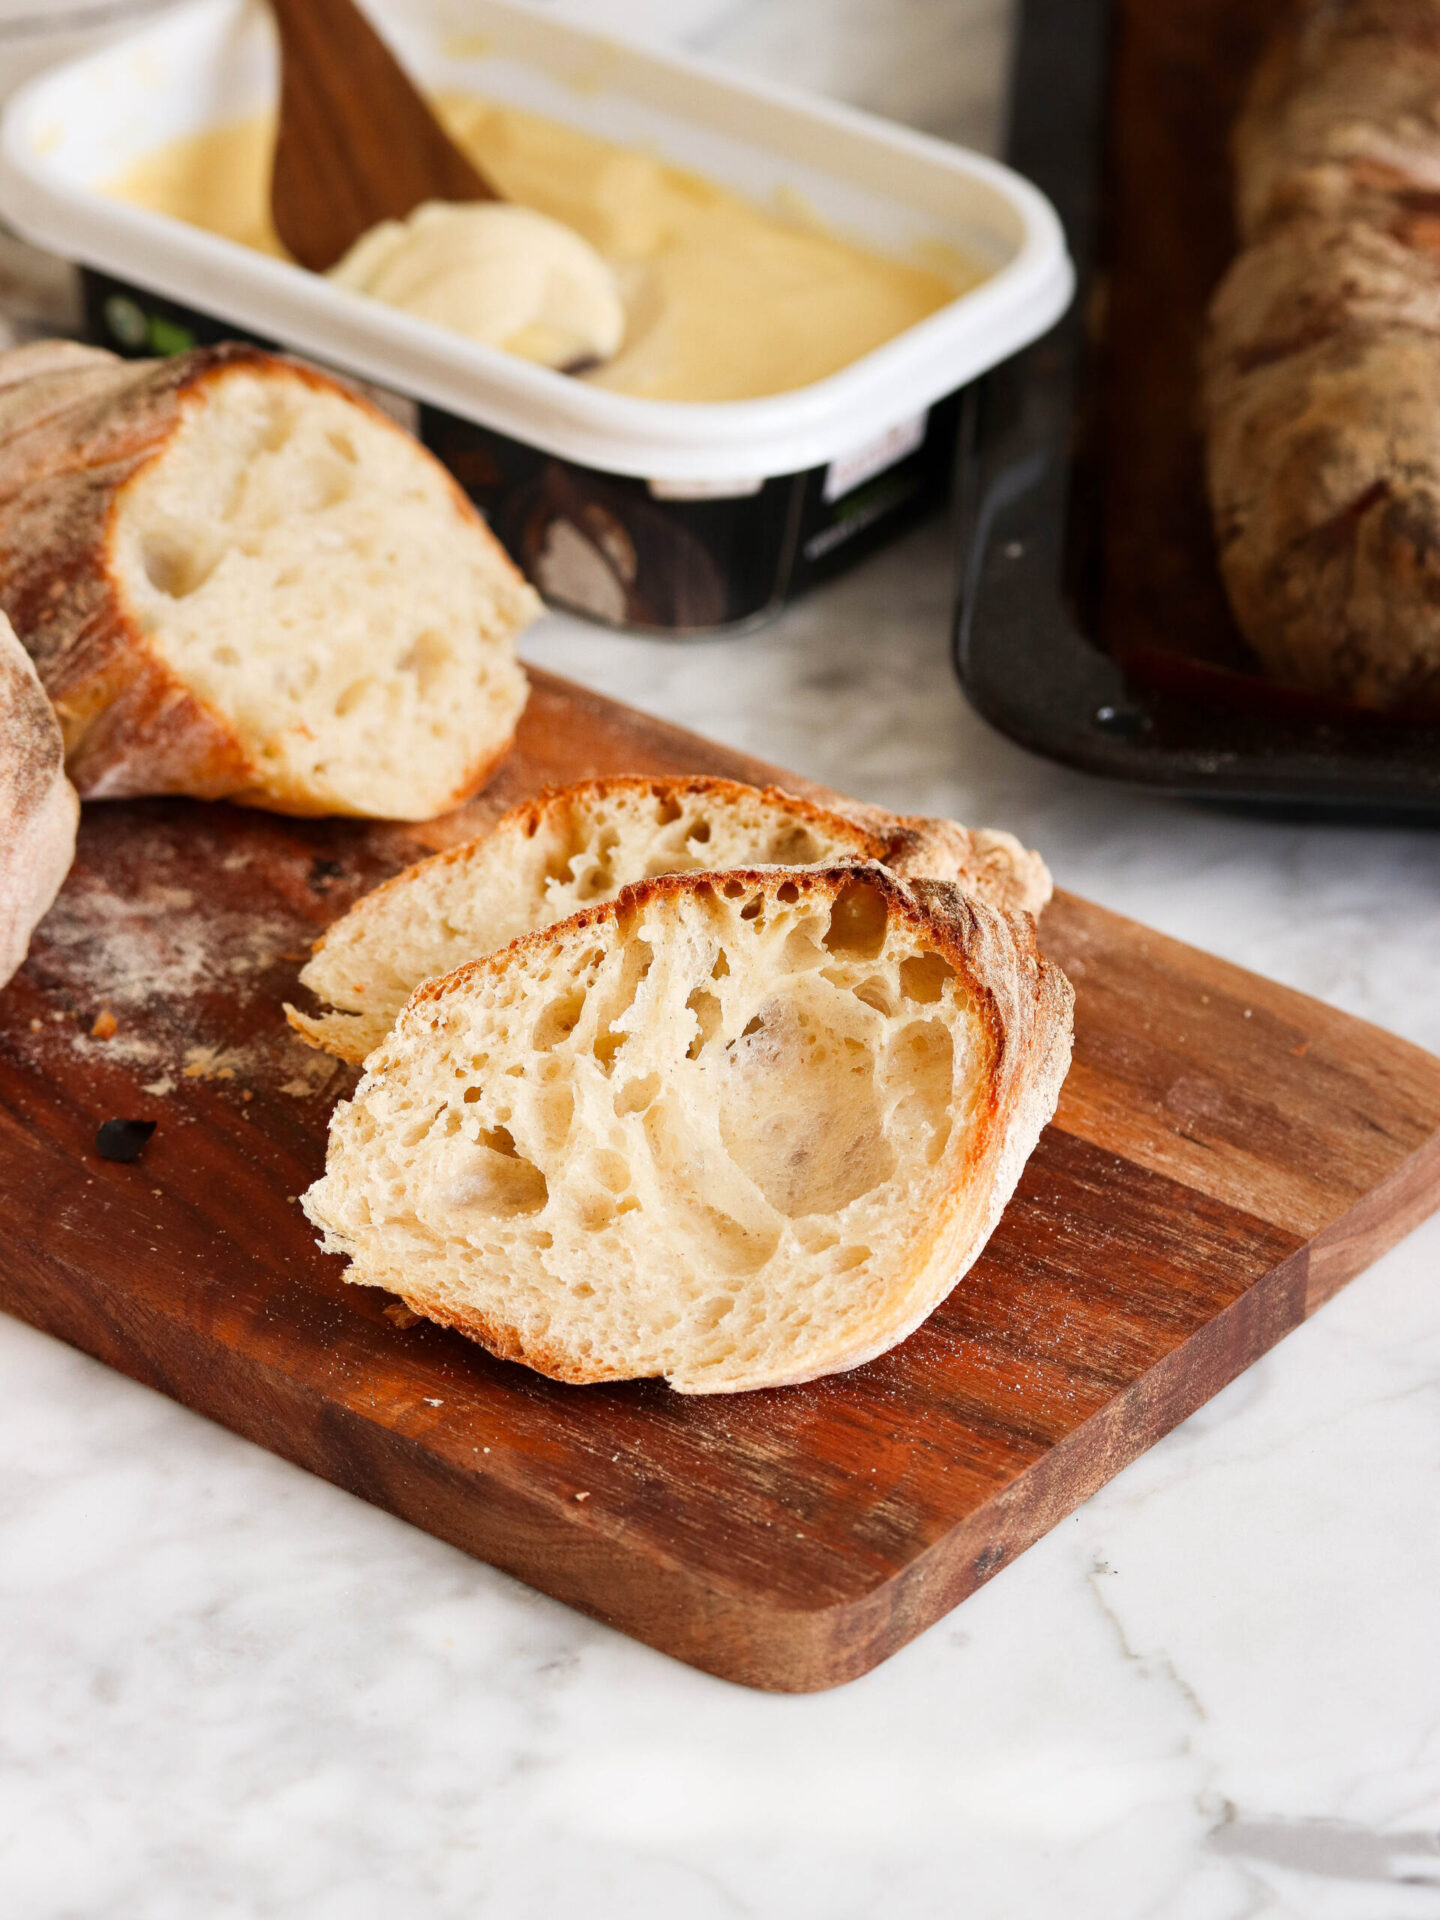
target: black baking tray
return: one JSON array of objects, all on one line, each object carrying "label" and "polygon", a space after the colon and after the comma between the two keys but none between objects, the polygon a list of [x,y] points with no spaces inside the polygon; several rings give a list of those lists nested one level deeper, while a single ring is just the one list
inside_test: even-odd
[{"label": "black baking tray", "polygon": [[1034,752],[1083,770],[1170,795],[1308,814],[1440,819],[1440,727],[1402,722],[1273,685],[1258,674],[1224,600],[1205,513],[1193,362],[1205,302],[1234,246],[1225,138],[1244,78],[1277,11],[1262,0],[1024,0],[1018,17],[1007,159],[1049,195],[1063,217],[1079,282],[1068,316],[1047,336],[970,389],[961,421],[958,497],[961,575],[954,639],[956,668],[971,703],[999,730]]}]

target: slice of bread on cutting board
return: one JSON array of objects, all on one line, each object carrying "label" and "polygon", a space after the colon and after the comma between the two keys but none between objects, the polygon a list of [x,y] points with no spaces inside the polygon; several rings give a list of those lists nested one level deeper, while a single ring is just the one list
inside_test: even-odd
[{"label": "slice of bread on cutting board", "polygon": [[70,776],[85,798],[171,793],[235,800],[281,812],[428,819],[477,791],[509,748],[526,692],[513,641],[539,604],[444,467],[374,406],[313,368],[243,345],[200,348],[161,362],[130,362],[67,343],[44,342],[0,355],[0,598],[62,721]]},{"label": "slice of bread on cutting board", "polygon": [[72,863],[79,810],[78,796],[64,774],[62,732],[31,664],[4,615],[0,615],[0,988],[23,962],[32,932],[52,904]]},{"label": "slice of bread on cutting board", "polygon": [[332,1121],[326,1172],[302,1202],[329,1250],[349,1256],[348,1280],[397,1292],[411,1308],[551,1377],[576,1384],[660,1375],[684,1393],[731,1392],[804,1381],[871,1360],[915,1329],[977,1258],[1055,1105],[1070,1053],[1072,993],[1063,975],[1038,954],[1030,917],[1006,915],[944,883],[903,884],[879,864],[821,869],[768,869],[655,878],[420,988]]},{"label": "slice of bread on cutting board", "polygon": [[715,778],[619,776],[546,791],[505,815],[489,835],[421,862],[363,897],[323,935],[299,979],[335,1012],[314,1016],[286,1007],[291,1025],[308,1042],[357,1064],[386,1036],[408,997],[423,982],[506,945],[521,934],[553,924],[582,907],[612,898],[626,885],[670,873],[761,865],[793,866],[874,858],[902,874],[953,880],[999,907],[1038,912],[1051,892],[1045,864],[1007,834],[970,831],[951,821],[898,817],[872,807],[841,814],[784,792]]}]

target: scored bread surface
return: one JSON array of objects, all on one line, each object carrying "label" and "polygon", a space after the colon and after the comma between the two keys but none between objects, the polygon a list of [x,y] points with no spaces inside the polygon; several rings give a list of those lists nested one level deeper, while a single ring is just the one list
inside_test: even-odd
[{"label": "scored bread surface", "polygon": [[72,863],[79,810],[78,797],[64,774],[61,731],[32,665],[5,618],[0,613],[0,987],[4,986],[24,959],[32,932],[52,903]]},{"label": "scored bread surface", "polygon": [[488,836],[424,860],[363,897],[323,935],[299,979],[335,1011],[316,1016],[286,1008],[291,1025],[310,1043],[358,1064],[383,1039],[416,986],[584,907],[614,897],[625,885],[670,873],[763,865],[795,866],[875,858],[903,875],[953,880],[999,907],[1038,912],[1051,892],[1045,864],[1006,833],[973,832],[949,821],[898,817],[873,807],[838,813],[772,787],[761,789],[719,778],[618,776],[547,791],[507,813]]},{"label": "scored bread surface", "polygon": [[513,640],[539,604],[443,466],[377,409],[314,369],[243,345],[197,349],[163,362],[134,362],[43,342],[0,357],[0,598],[61,717],[71,776],[86,798],[179,792],[296,813],[427,819],[474,793],[509,749],[526,691]]},{"label": "scored bread surface", "polygon": [[1221,572],[1240,630],[1267,673],[1279,681],[1371,709],[1430,715],[1440,712],[1440,258],[1435,212],[1440,172],[1440,6],[1435,0],[1299,0],[1285,11],[1252,78],[1232,137],[1240,249],[1211,298],[1201,358],[1206,474]]},{"label": "scored bread surface", "polygon": [[412,1308],[556,1379],[579,1383],[661,1375],[682,1392],[730,1392],[802,1381],[861,1364],[912,1332],[964,1273],[988,1238],[1056,1101],[1069,1059],[1072,994],[1062,974],[1039,955],[1030,918],[1004,914],[942,882],[903,884],[877,864],[678,875],[648,881],[420,988],[332,1123],[326,1173],[303,1200],[328,1249],[350,1256],[349,1280],[397,1292]]}]

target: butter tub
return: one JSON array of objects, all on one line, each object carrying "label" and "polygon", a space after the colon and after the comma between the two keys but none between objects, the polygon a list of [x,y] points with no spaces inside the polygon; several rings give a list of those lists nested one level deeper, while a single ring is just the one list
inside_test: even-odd
[{"label": "butter tub", "polygon": [[159,144],[248,116],[274,104],[279,65],[269,10],[257,0],[197,0],[30,82],[7,105],[0,128],[0,212],[22,236],[81,265],[91,337],[123,353],[156,353],[230,337],[281,346],[380,389],[461,482],[547,599],[608,625],[675,637],[749,626],[893,536],[941,498],[949,483],[960,390],[1048,329],[1068,305],[1074,281],[1060,225],[1047,199],[1011,170],[982,156],[813,97],[548,19],[500,0],[388,0],[369,9],[409,69],[431,93],[468,93],[545,115],[617,144],[640,147],[764,205],[802,204],[829,229],[900,260],[942,245],[971,258],[988,276],[935,313],[821,381],[768,398],[684,404],[617,394],[487,348],[200,229],[107,197],[102,184]]}]

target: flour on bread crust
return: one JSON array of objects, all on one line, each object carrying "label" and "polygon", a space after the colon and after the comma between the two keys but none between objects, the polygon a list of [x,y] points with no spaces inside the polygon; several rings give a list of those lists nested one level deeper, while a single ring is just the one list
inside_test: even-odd
[{"label": "flour on bread crust", "polygon": [[79,801],[64,773],[60,728],[31,663],[6,620],[0,614],[0,988],[23,962],[32,932],[53,901],[72,863]]}]

